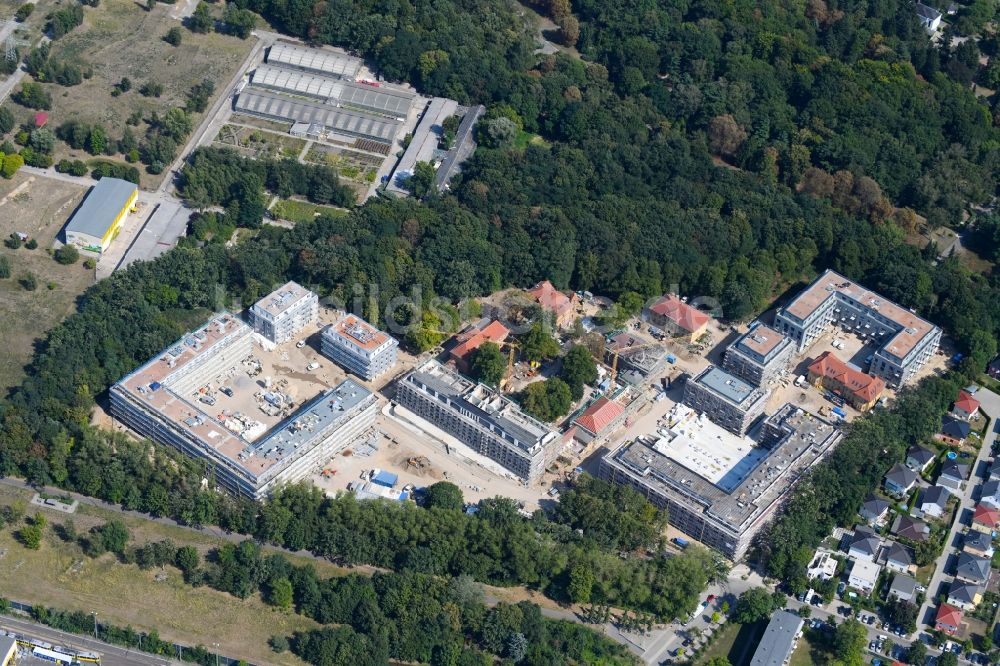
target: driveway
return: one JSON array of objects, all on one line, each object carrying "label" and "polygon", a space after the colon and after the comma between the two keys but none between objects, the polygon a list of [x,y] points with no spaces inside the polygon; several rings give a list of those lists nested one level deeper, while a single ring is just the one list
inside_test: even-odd
[{"label": "driveway", "polygon": [[[959,499],[960,505],[957,516],[948,534],[942,554],[935,560],[935,569],[927,588],[927,598],[918,614],[918,621],[933,629],[936,606],[933,602],[937,596],[943,583],[953,581],[953,577],[945,573],[950,558],[956,554],[961,543],[959,534],[968,523],[976,503],[972,498],[975,490],[986,470],[992,447],[996,434],[992,425],[985,435],[970,476]],[[981,405],[981,410],[995,420],[1000,414],[1000,396],[984,387],[975,394]]]}]

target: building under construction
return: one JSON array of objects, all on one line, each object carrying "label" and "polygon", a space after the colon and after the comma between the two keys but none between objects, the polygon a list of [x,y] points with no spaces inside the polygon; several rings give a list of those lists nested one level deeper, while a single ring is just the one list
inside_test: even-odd
[{"label": "building under construction", "polygon": [[[274,424],[272,428],[243,412],[230,412],[217,403],[221,394],[234,401],[232,389],[219,385],[244,372],[251,379],[260,373],[260,363],[253,360],[253,329],[229,313],[214,317],[207,325],[188,334],[115,384],[110,391],[112,416],[137,433],[206,462],[206,475],[234,494],[261,500],[280,484],[296,482],[372,427],[377,413],[377,397],[351,378],[298,404],[280,385],[272,386],[269,378],[259,382],[265,387],[254,396],[264,418]],[[244,378],[246,384],[256,386],[257,380]]]},{"label": "building under construction", "polygon": [[401,379],[397,386],[396,400],[405,408],[456,438],[476,452],[495,461],[529,484],[536,482],[557,456],[564,443],[557,432],[546,425],[522,412],[517,405],[489,387],[473,382],[435,360],[431,359]]}]

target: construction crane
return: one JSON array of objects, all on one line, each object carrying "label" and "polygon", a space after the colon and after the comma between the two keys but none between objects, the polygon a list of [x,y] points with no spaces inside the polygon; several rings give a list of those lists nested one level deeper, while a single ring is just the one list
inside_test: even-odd
[{"label": "construction crane", "polygon": [[662,346],[657,342],[650,343],[637,344],[615,349],[612,353],[612,358],[610,374],[610,382],[609,386],[613,386],[617,378],[619,356],[621,352],[629,352],[641,350],[653,347],[657,347]]}]

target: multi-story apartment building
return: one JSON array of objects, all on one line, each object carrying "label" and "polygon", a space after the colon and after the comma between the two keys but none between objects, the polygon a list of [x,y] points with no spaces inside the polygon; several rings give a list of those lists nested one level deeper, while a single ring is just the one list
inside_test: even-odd
[{"label": "multi-story apartment building", "polygon": [[756,386],[763,386],[784,373],[788,368],[790,360],[794,352],[794,347],[789,339],[769,326],[758,324],[737,339],[726,349],[722,366],[724,370]]},{"label": "multi-story apartment building", "polygon": [[336,323],[325,328],[322,333],[321,348],[322,353],[346,370],[368,381],[372,381],[387,372],[396,364],[398,342],[388,334],[377,329],[353,314],[347,314]]},{"label": "multi-story apartment building", "polygon": [[558,453],[562,441],[555,430],[522,412],[518,406],[489,387],[474,382],[432,359],[405,376],[397,385],[396,399],[400,405],[451,435],[478,453],[494,460],[529,484],[536,482]]},{"label": "multi-story apartment building", "polygon": [[604,455],[600,462],[599,475],[608,482],[631,486],[655,505],[668,510],[671,524],[690,536],[736,560],[743,556],[758,532],[775,514],[801,476],[827,453],[842,436],[832,424],[789,403],[765,421],[762,440],[758,446],[749,438],[735,436],[680,404],[669,416],[670,425],[653,436],[643,436],[626,442]]},{"label": "multi-story apartment building", "polygon": [[280,344],[291,340],[295,334],[316,320],[318,315],[318,295],[291,281],[255,303],[250,310],[250,318],[254,331],[273,343]]},{"label": "multi-story apartment building", "polygon": [[832,325],[838,325],[846,332],[853,333],[879,347],[872,356],[868,373],[883,378],[890,386],[899,386],[907,383],[937,350],[942,334],[940,329],[908,310],[828,269],[810,286],[776,314],[774,328],[793,340],[799,352],[806,349]]},{"label": "multi-story apartment building", "polygon": [[742,379],[726,372],[720,368],[710,365],[696,377],[686,382],[683,398],[684,404],[706,414],[711,420],[730,431],[742,435],[754,420],[764,412],[768,391],[751,385]]},{"label": "multi-story apartment building", "polygon": [[206,475],[232,493],[256,499],[263,498],[279,485],[302,479],[316,466],[353,441],[373,425],[379,402],[370,391],[349,379],[307,401],[296,411],[257,437],[250,435],[251,430],[235,432],[231,422],[220,415],[220,409],[209,409],[215,400],[203,391],[253,353],[251,328],[230,314],[222,314],[200,329],[193,331],[112,386],[110,391],[112,416],[137,433],[206,462]]}]

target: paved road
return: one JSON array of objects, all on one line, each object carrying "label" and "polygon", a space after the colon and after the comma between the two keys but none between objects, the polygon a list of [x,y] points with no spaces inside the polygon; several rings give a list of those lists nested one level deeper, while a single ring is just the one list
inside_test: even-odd
[{"label": "paved road", "polygon": [[[948,534],[942,554],[936,559],[934,572],[927,588],[926,600],[918,613],[917,620],[933,629],[936,610],[935,600],[938,596],[943,583],[950,583],[954,578],[946,572],[951,558],[961,546],[961,538],[959,534],[967,525],[975,506],[973,495],[981,474],[985,472],[986,462],[990,455],[995,436],[994,428],[990,427],[984,438],[969,480],[960,499],[960,506],[955,520]],[[1000,414],[1000,396],[984,387],[975,395],[981,404],[981,409],[995,420]]]},{"label": "paved road", "polygon": [[26,620],[5,616],[0,619],[0,628],[19,634],[38,639],[57,645],[74,648],[83,651],[91,651],[100,653],[103,666],[171,666],[180,662],[131,649],[113,645],[84,636],[68,633]]}]

